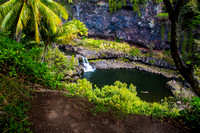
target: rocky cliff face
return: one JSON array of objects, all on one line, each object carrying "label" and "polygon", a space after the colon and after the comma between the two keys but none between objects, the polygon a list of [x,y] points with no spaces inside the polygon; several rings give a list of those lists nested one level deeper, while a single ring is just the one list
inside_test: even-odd
[{"label": "rocky cliff face", "polygon": [[162,59],[160,59],[153,57],[149,57],[135,56],[127,54],[128,53],[119,52],[112,50],[104,50],[98,51],[85,48],[81,46],[62,45],[61,46],[60,44],[60,48],[61,48],[72,51],[79,54],[84,56],[91,60],[102,59],[107,59],[105,60],[114,59],[126,59],[132,62],[138,62],[152,66],[156,66],[158,67],[172,69],[176,70],[176,67],[172,65],[168,62]]},{"label": "rocky cliff face", "polygon": [[[133,11],[131,3],[128,3],[127,6],[113,13],[110,13],[109,7],[108,3],[97,0],[89,0],[85,2],[79,2],[71,6],[72,12],[72,16],[77,19],[78,19],[86,24],[86,25],[89,30],[89,36],[94,37],[112,39],[117,39],[115,38],[121,39],[124,41],[130,42],[134,44],[138,44],[144,46],[148,46],[148,45],[157,49],[169,48],[169,47],[163,40],[161,36],[161,25],[162,25],[155,16],[162,11],[162,6],[153,2],[150,0],[149,1],[141,10],[141,15],[139,18],[138,14]],[[167,33],[165,33],[164,37],[167,38]]]}]

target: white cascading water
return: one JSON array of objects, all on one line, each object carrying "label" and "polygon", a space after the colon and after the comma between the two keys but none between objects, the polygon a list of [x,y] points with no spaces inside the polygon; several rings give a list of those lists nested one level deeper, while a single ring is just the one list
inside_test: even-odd
[{"label": "white cascading water", "polygon": [[87,58],[82,56],[83,64],[84,68],[84,72],[91,72],[96,70],[96,69],[92,67],[89,63]]},{"label": "white cascading water", "polygon": [[79,5],[76,6],[77,14],[77,18],[79,21],[80,17],[80,14]]}]

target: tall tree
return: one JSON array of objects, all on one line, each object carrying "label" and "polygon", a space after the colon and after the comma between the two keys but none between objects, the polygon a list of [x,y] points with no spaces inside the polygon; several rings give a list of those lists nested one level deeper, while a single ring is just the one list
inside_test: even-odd
[{"label": "tall tree", "polygon": [[169,15],[169,19],[171,23],[171,42],[170,44],[171,54],[177,68],[180,73],[184,78],[191,86],[196,93],[200,96],[200,82],[194,74],[194,69],[193,64],[186,65],[183,61],[181,55],[179,51],[178,36],[178,32],[177,32],[179,21],[179,16],[181,12],[185,5],[189,3],[189,0],[178,0],[174,6],[170,1],[171,0],[163,0],[164,3],[166,7],[167,11]]},{"label": "tall tree", "polygon": [[[48,24],[49,29],[52,33],[53,34],[57,34],[57,33],[62,25],[62,22],[61,17],[65,19],[66,21],[68,18],[68,14],[65,8],[61,5],[57,3],[52,0],[10,0],[0,6],[0,29],[3,30],[11,30],[12,34],[15,35],[16,41],[20,42],[21,34],[24,28],[28,26],[26,25],[29,23],[34,25],[27,25],[34,28],[35,34],[35,40],[38,44],[40,42],[40,38],[41,36],[39,31],[43,27],[39,27],[41,26],[41,21],[43,21],[47,26]],[[46,49],[48,44],[46,43],[45,42],[44,54],[45,56]],[[43,56],[43,62],[44,60],[44,56]]]}]

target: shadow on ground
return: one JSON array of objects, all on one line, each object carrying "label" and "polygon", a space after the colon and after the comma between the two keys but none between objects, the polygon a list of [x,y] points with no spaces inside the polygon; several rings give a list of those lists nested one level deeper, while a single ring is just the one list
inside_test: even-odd
[{"label": "shadow on ground", "polygon": [[32,131],[38,133],[79,133],[79,132],[84,133],[125,133],[132,133],[130,132],[137,133],[167,133],[188,132],[185,129],[178,127],[171,123],[165,122],[161,123],[160,121],[152,119],[150,116],[146,116],[134,115],[129,118],[120,119],[114,117],[108,113],[100,114],[95,115],[89,110],[92,106],[87,100],[82,98],[66,97],[58,93],[36,93],[33,100],[32,104],[32,108],[29,112],[30,121],[34,123],[31,127]]}]

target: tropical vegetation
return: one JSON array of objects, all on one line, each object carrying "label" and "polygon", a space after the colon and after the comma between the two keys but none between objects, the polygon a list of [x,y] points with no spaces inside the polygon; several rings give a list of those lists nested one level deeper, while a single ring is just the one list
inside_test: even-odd
[{"label": "tropical vegetation", "polygon": [[[199,95],[200,95],[200,82],[196,76],[194,74],[194,64],[190,62],[188,63],[183,61],[181,54],[179,50],[179,43],[182,43],[178,41],[178,26],[182,24],[180,23],[181,19],[180,15],[185,15],[183,14],[187,12],[184,12],[188,7],[194,9],[194,11],[197,15],[199,12],[198,1],[196,0],[173,0],[175,1],[167,0],[156,0],[156,2],[164,2],[165,8],[169,16],[169,20],[171,23],[171,41],[170,46],[171,54],[177,69],[179,72],[184,78],[191,86],[195,92]],[[126,0],[123,0],[124,3],[123,4],[121,0],[109,0],[110,3],[109,4],[111,9],[115,9],[115,11],[118,7],[117,5],[125,6]],[[134,11],[137,11],[140,17],[140,8],[139,3],[143,2],[144,3],[147,1],[145,0],[140,1],[136,0],[131,0],[132,3],[133,1],[133,7]],[[199,23],[195,23],[195,24],[199,25]]]},{"label": "tropical vegetation", "polygon": [[78,66],[77,61],[74,57],[74,55],[73,55],[70,57],[66,57],[64,53],[65,52],[60,52],[60,51],[57,47],[53,49],[51,49],[49,50],[46,56],[46,61],[48,66],[52,72],[52,74],[61,75],[62,79],[67,76],[69,75],[73,75],[71,74],[76,73],[76,69]]},{"label": "tropical vegetation", "polygon": [[[79,36],[87,35],[87,29],[83,23],[74,19],[62,25],[62,18],[68,20],[68,15],[64,7],[52,0],[10,0],[0,6],[0,102],[0,132],[30,132],[28,118],[26,113],[30,107],[30,101],[32,97],[33,86],[38,85],[44,88],[66,91],[71,96],[85,97],[94,104],[93,110],[95,113],[102,112],[106,112],[110,111],[119,115],[139,114],[155,116],[160,118],[167,117],[173,118],[181,120],[186,124],[192,127],[199,127],[200,123],[200,97],[186,98],[180,98],[172,97],[163,100],[159,103],[149,103],[141,100],[137,95],[136,87],[133,85],[128,86],[124,83],[117,81],[111,86],[107,85],[101,88],[95,87],[85,79],[80,79],[75,83],[62,82],[63,78],[71,73],[78,66],[74,56],[67,58],[57,47],[53,49],[48,49],[48,45],[52,44],[52,42],[65,43],[69,43],[75,45],[87,47],[96,50],[114,50],[120,52],[124,52],[134,56],[143,56],[139,49],[131,46],[126,43],[121,43],[109,41],[90,39],[83,37],[81,40]],[[171,22],[171,54],[177,68],[181,74],[197,93],[200,94],[199,83],[197,79],[194,75],[200,75],[199,63],[191,59],[199,59],[198,53],[190,54],[182,52],[185,55],[183,60],[178,49],[177,25],[180,21],[179,15],[183,12],[180,11],[186,7],[190,2],[183,0],[176,0],[173,6],[170,0],[163,0]],[[110,10],[115,11],[119,8],[126,5],[126,0],[109,0]],[[140,16],[139,4],[147,1],[130,0],[133,2],[134,9]],[[192,24],[193,27],[197,27],[199,23],[199,15],[197,15]],[[30,36],[31,40],[26,39],[25,43],[19,43],[21,38]],[[44,44],[45,48],[42,59],[43,48],[34,43]],[[165,50],[166,55],[162,55],[164,58],[170,55]],[[32,38],[31,33],[35,32],[35,39]],[[198,38],[192,41],[198,42]],[[181,101],[181,105],[176,102]],[[70,41],[77,40],[74,42]],[[44,60],[46,56],[46,61]]]},{"label": "tropical vegetation", "polygon": [[[28,30],[35,32],[35,41],[39,44],[40,40],[41,37],[44,42],[45,45],[43,59],[44,62],[46,49],[49,43],[49,39],[48,38],[57,34],[60,30],[62,26],[62,21],[61,17],[65,19],[67,21],[68,17],[68,13],[67,12],[63,6],[51,0],[11,0],[7,2],[0,6],[0,26],[1,30],[10,30],[12,36],[15,36],[16,41],[20,41],[23,29],[27,28],[26,31]],[[30,24],[27,26],[28,22]]]},{"label": "tropical vegetation", "polygon": [[141,52],[140,48],[133,45],[129,45],[128,43],[124,42],[118,42],[102,40],[95,39],[83,37],[82,39],[78,39],[69,43],[71,45],[76,46],[80,46],[91,49],[96,51],[100,51],[101,52],[103,50],[116,52],[121,53],[125,53],[129,55],[129,56],[146,57],[153,57],[157,59],[161,59],[166,61],[167,62],[172,65],[174,65],[174,63],[170,54],[168,53],[171,51],[167,50],[163,50],[162,52],[155,52],[150,46],[146,53],[142,52]]}]

